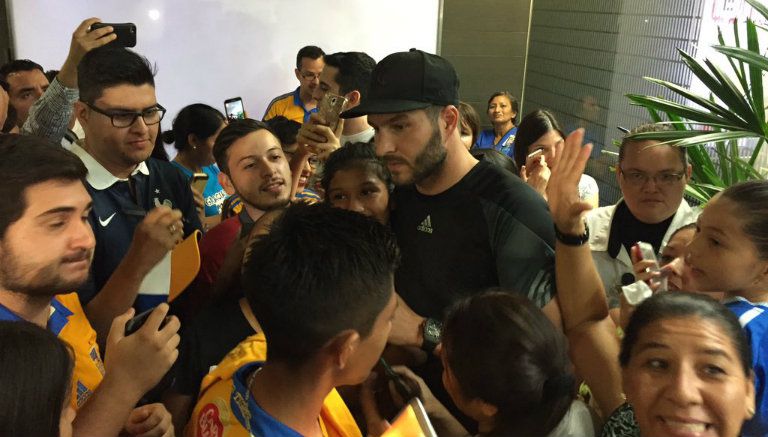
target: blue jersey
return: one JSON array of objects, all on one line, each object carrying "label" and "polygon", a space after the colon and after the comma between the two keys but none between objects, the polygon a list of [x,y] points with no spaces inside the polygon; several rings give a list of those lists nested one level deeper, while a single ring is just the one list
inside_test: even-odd
[{"label": "blue jersey", "polygon": [[744,424],[741,436],[746,437],[768,436],[768,389],[766,385],[766,370],[768,370],[768,336],[768,306],[760,304],[754,304],[742,298],[738,297],[724,303],[739,319],[740,323],[745,331],[753,352],[753,368],[755,376],[756,415]]},{"label": "blue jersey", "polygon": [[514,127],[505,133],[498,143],[494,143],[495,137],[494,129],[489,129],[481,131],[475,145],[476,148],[481,149],[488,149],[492,148],[497,150],[514,159],[514,141],[518,127]]},{"label": "blue jersey", "polygon": [[[215,163],[210,165],[201,167],[203,173],[208,174],[208,180],[203,192],[205,215],[207,217],[215,216],[221,214],[222,205],[227,196],[225,191],[218,181],[218,174],[221,172]],[[171,162],[178,168],[191,180],[193,173],[188,169],[177,162]]]},{"label": "blue jersey", "polygon": [[[79,156],[88,170],[86,188],[91,196],[93,206],[88,218],[94,232],[96,244],[88,281],[77,290],[81,302],[85,305],[101,290],[126,254],[132,242],[135,229],[142,221],[149,210],[161,205],[181,210],[185,237],[202,228],[187,178],[174,166],[167,162],[151,158],[139,164],[129,179],[123,180],[112,175],[82,148],[74,144],[71,151]],[[170,252],[145,278],[139,288],[139,293],[134,304],[137,313],[154,307],[167,300],[170,284]]]}]

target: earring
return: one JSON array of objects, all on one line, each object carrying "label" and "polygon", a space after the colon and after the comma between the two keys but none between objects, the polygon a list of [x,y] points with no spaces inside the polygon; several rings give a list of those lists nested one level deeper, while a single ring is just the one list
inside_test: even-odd
[{"label": "earring", "polygon": [[747,412],[750,417],[752,417],[754,416],[756,412],[754,407],[751,406],[747,408]]}]

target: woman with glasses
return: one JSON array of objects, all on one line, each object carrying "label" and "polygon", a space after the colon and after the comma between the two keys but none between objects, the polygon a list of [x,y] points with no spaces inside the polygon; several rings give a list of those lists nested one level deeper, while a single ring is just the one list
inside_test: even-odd
[{"label": "woman with glasses", "polygon": [[[621,287],[635,282],[631,257],[631,249],[639,241],[649,242],[656,254],[667,243],[675,230],[696,220],[698,210],[690,207],[683,197],[691,171],[684,148],[661,144],[657,141],[633,139],[629,133],[622,141],[619,151],[619,161],[616,167],[616,176],[622,197],[616,204],[591,210],[586,216],[590,232],[590,248],[606,291],[614,320],[618,324],[620,320],[619,308]],[[647,124],[632,129],[631,134],[661,131],[670,129],[664,125]]]}]

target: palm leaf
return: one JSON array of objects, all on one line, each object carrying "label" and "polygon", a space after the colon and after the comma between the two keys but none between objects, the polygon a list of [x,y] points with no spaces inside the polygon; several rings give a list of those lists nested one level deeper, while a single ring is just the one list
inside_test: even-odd
[{"label": "palm leaf", "polygon": [[728,118],[731,117],[731,113],[728,109],[721,106],[715,102],[706,98],[700,96],[676,84],[663,80],[646,77],[644,79],[669,89],[677,94],[682,96],[707,109],[719,115],[724,118]]},{"label": "palm leaf", "polygon": [[[739,67],[737,67],[733,59],[729,57],[725,57],[731,66],[743,89],[748,89],[748,84],[746,80],[746,76],[743,63],[739,61]],[[718,35],[718,40],[721,46],[726,46],[722,33],[721,29],[718,25],[717,29]],[[734,31],[736,35],[736,45],[739,46],[738,39],[738,24],[736,20],[734,20]]]},{"label": "palm leaf", "polygon": [[669,100],[657,97],[634,94],[626,94],[634,105],[649,107],[659,111],[675,114],[677,116],[699,123],[709,123],[731,125],[738,128],[745,129],[749,126],[745,121],[737,117],[725,119],[709,112],[696,108],[689,107]]},{"label": "palm leaf", "polygon": [[[753,111],[760,121],[764,126],[765,121],[764,102],[762,76],[764,70],[753,64],[749,64],[751,91],[750,96],[751,96]],[[755,25],[751,20],[747,20],[747,36],[748,50],[756,54],[760,54],[759,41]]]},{"label": "palm leaf", "polygon": [[758,121],[755,116],[749,103],[743,95],[747,90],[740,90],[731,80],[719,67],[709,60],[705,60],[705,63],[722,86],[711,90],[717,97],[727,105],[730,110],[735,112],[738,116],[748,122],[753,122]]},{"label": "palm leaf", "polygon": [[746,0],[749,5],[751,6],[759,13],[768,21],[768,7],[767,7],[759,1],[755,0]]}]

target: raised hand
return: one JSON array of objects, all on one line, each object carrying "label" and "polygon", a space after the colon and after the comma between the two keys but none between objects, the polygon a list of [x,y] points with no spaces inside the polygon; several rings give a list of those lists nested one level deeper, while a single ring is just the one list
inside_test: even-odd
[{"label": "raised hand", "polygon": [[93,24],[101,22],[100,18],[88,18],[82,22],[73,33],[69,53],[57,77],[60,83],[69,88],[77,88],[77,67],[81,59],[90,51],[96,48],[101,47],[111,42],[117,38],[117,35],[113,33],[114,29],[110,26],[97,29],[91,31],[90,28]]},{"label": "raised hand", "polygon": [[556,227],[561,232],[568,235],[583,235],[585,231],[584,214],[593,207],[587,202],[581,200],[578,191],[578,185],[592,150],[592,144],[589,143],[582,147],[584,135],[583,129],[578,129],[570,134],[563,142],[558,143],[556,153],[559,158],[556,172],[551,175],[546,191],[551,214]]}]

